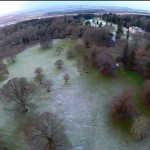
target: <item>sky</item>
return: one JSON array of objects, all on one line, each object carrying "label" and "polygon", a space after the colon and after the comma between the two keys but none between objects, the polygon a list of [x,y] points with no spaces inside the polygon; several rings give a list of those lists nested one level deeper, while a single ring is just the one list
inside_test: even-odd
[{"label": "sky", "polygon": [[5,14],[14,12],[24,10],[31,9],[29,10],[48,8],[53,8],[57,9],[62,8],[65,6],[73,5],[74,6],[79,6],[88,5],[92,7],[93,6],[120,6],[132,8],[137,9],[149,10],[150,12],[150,1],[0,1],[0,16]]}]

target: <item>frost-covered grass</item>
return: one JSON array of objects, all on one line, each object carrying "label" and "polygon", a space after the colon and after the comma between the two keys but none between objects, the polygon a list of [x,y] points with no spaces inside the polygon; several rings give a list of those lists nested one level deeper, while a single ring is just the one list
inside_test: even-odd
[{"label": "frost-covered grass", "polygon": [[[88,74],[86,72],[82,75],[78,72],[74,60],[66,60],[65,55],[66,50],[72,46],[67,40],[54,40],[52,49],[47,50],[41,50],[39,45],[32,47],[17,55],[16,63],[12,64],[7,64],[10,72],[9,79],[15,76],[25,76],[30,80],[34,80],[34,70],[38,67],[42,67],[46,76],[54,82],[51,93],[47,93],[43,90],[38,90],[35,97],[33,101],[36,103],[37,107],[35,111],[43,112],[47,111],[56,113],[63,118],[66,128],[66,132],[73,145],[73,150],[133,150],[140,149],[149,150],[150,144],[150,139],[148,139],[142,143],[135,142],[131,136],[119,128],[114,127],[114,126],[109,119],[108,114],[109,105],[112,97],[118,93],[124,88],[129,86],[136,90],[140,89],[143,80],[138,74],[131,72],[124,72],[123,70],[119,70],[115,72],[114,76],[110,77],[103,76],[96,70],[90,70]],[[0,127],[7,129],[9,134],[8,138],[15,136],[17,140],[16,139],[16,143],[20,144],[20,149],[17,150],[28,150],[25,142],[23,139],[23,135],[19,133],[21,126],[25,116],[19,115],[15,115],[9,111],[3,110],[3,104],[4,103],[0,102],[0,111],[1,115],[0,122]],[[65,64],[64,68],[60,70],[56,69],[54,65],[55,61],[59,59],[63,59]],[[63,78],[63,74],[67,72],[70,76],[69,84],[65,84]],[[54,51],[59,44],[63,47],[63,52],[59,55]]]},{"label": "frost-covered grass", "polygon": [[[102,27],[106,25],[106,21],[99,17],[95,18],[95,21],[93,21],[93,19],[86,20],[84,23],[84,25],[86,21],[90,21],[91,25],[91,26],[95,27],[99,27],[99,24],[102,23]],[[112,24],[113,29],[112,29],[111,33],[114,35],[114,39],[117,39],[115,38],[116,36],[117,27],[118,25],[111,22],[108,22],[108,25]],[[122,27],[123,31],[123,34],[121,38],[124,39],[126,39],[128,28],[124,27]],[[129,40],[132,40],[132,37],[130,33],[129,38]],[[98,20],[98,25],[97,23]]]}]

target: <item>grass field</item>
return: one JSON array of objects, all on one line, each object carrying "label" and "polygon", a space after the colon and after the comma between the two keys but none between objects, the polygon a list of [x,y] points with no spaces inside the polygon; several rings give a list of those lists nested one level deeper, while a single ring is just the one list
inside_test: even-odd
[{"label": "grass field", "polygon": [[[143,80],[141,76],[136,73],[132,72],[126,72],[122,70],[117,70],[113,77],[106,77],[101,74],[96,70],[90,70],[89,73],[85,73],[82,75],[78,72],[75,64],[75,60],[68,60],[65,56],[66,50],[70,48],[71,44],[67,41],[63,40],[54,40],[52,49],[46,50],[41,50],[39,45],[30,48],[17,55],[16,62],[7,64],[10,72],[9,79],[15,76],[24,76],[33,81],[34,79],[34,71],[36,67],[42,67],[47,78],[52,79],[54,83],[51,94],[45,93],[45,91],[41,89],[37,92],[33,100],[37,107],[35,111],[39,112],[43,112],[47,111],[56,113],[59,117],[63,118],[66,128],[66,133],[73,145],[72,150],[149,150],[150,146],[150,138],[138,143],[133,138],[129,133],[114,125],[110,120],[108,115],[109,105],[113,97],[126,87],[134,88],[138,94],[141,87]],[[4,136],[6,139],[13,140],[12,138],[16,138],[17,148],[12,148],[10,144],[11,149],[18,150],[27,150],[29,149],[24,139],[22,132],[19,132],[25,116],[21,114],[17,115],[11,111],[3,109],[4,103],[0,101],[0,112],[1,116],[0,121],[0,127],[6,129]],[[59,59],[63,59],[65,64],[64,68],[60,70],[57,70],[54,65],[55,61]],[[63,74],[67,72],[70,76],[69,84],[65,84],[63,80]],[[55,49],[59,45],[63,46],[63,51],[60,55],[56,53]],[[0,83],[2,84],[6,81]]]}]

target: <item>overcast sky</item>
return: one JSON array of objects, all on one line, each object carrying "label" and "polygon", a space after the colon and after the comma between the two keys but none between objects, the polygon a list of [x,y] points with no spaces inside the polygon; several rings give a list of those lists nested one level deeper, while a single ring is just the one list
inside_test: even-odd
[{"label": "overcast sky", "polygon": [[35,10],[33,9],[54,8],[59,9],[59,8],[70,5],[79,6],[79,5],[100,6],[120,6],[132,8],[138,9],[149,10],[150,12],[150,1],[0,1],[0,15],[6,14],[12,12],[14,12],[20,10],[31,9]]}]

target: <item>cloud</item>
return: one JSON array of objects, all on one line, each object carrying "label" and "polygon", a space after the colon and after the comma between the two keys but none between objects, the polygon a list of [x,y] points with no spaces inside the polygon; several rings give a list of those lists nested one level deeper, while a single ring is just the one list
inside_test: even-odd
[{"label": "cloud", "polygon": [[47,8],[52,9],[57,9],[62,8],[66,6],[79,6],[88,5],[92,7],[97,6],[120,6],[132,8],[139,9],[149,10],[150,12],[150,1],[91,1],[93,2],[89,1],[0,1],[0,15],[1,15],[12,12],[20,10],[33,10]]},{"label": "cloud", "polygon": [[1,15],[12,12],[19,10],[21,7],[21,3],[23,2],[19,1],[0,1],[0,15]]}]

